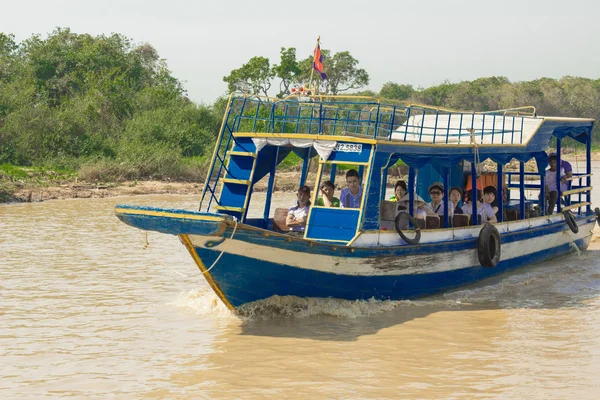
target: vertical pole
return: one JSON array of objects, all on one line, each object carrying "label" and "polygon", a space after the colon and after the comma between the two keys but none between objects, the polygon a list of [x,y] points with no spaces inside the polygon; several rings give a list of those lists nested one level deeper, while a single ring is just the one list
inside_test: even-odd
[{"label": "vertical pole", "polygon": [[449,217],[449,203],[448,205],[449,199],[449,188],[448,188],[450,180],[450,168],[446,167],[444,170],[443,181],[444,189],[443,193],[444,199],[443,197],[444,217],[443,224],[444,228],[450,228]]},{"label": "vertical pole", "polygon": [[307,176],[309,167],[310,157],[310,153],[311,147],[310,147],[306,149],[307,151],[305,156],[303,162],[300,181],[300,187],[304,186]]},{"label": "vertical pole", "polygon": [[471,195],[472,199],[472,225],[478,225],[478,210],[477,187],[477,179],[476,164],[473,162],[471,162],[471,171],[472,191]]},{"label": "vertical pole", "polygon": [[543,171],[538,171],[540,175],[540,191],[539,206],[541,211],[541,215],[544,216],[547,214],[546,211],[546,203],[545,182],[545,174],[546,176],[545,170],[541,170]]},{"label": "vertical pole", "polygon": [[497,202],[499,210],[498,217],[498,222],[503,222],[503,211],[504,207],[503,200],[503,164],[501,163],[497,163],[497,180],[498,184],[497,193]]},{"label": "vertical pole", "polygon": [[330,181],[335,184],[336,172],[337,168],[337,164],[331,164],[330,177]]},{"label": "vertical pole", "polygon": [[561,199],[562,194],[561,191],[561,179],[560,175],[561,163],[561,139],[557,138],[556,143],[556,166],[557,164],[556,171],[556,185],[558,194],[557,195],[557,213],[560,213],[562,208]]},{"label": "vertical pole", "polygon": [[409,167],[408,185],[409,197],[409,214],[414,217],[414,209],[415,187],[415,170],[413,167]]},{"label": "vertical pole", "polygon": [[[389,169],[389,167],[387,168],[385,168],[382,174],[382,180],[381,184],[382,188],[381,192],[380,201],[384,201],[386,196],[387,185],[387,181]],[[401,199],[397,199],[398,202]]]},{"label": "vertical pole", "polygon": [[[589,176],[591,173],[591,152],[592,132],[591,127],[587,137],[586,148],[586,174],[588,175],[586,178],[586,186],[589,187],[591,186],[591,177]],[[587,194],[586,198],[588,203],[591,203],[591,189]],[[586,205],[586,213],[589,214],[591,213],[591,204]]]},{"label": "vertical pole", "polygon": [[274,184],[276,172],[277,162],[279,150],[279,147],[276,147],[275,156],[273,159],[273,162],[270,169],[269,176],[267,191],[266,195],[264,212],[263,217],[264,221],[264,225],[266,229],[271,229],[268,225],[270,210],[272,194],[274,189]]},{"label": "vertical pole", "polygon": [[520,218],[521,220],[525,219],[525,181],[524,183],[525,177],[525,163],[521,161],[520,164],[520,188],[519,186],[520,192]]}]

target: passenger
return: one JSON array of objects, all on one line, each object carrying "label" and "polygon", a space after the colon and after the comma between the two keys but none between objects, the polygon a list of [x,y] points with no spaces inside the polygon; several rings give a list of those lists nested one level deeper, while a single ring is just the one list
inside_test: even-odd
[{"label": "passenger", "polygon": [[[481,199],[480,193],[478,190],[478,200],[477,209],[478,213],[481,217],[482,223],[488,222],[495,223],[497,222],[496,212],[491,204],[495,200],[496,194],[496,188],[493,186],[488,186],[484,188],[483,195],[483,202]],[[472,206],[470,201],[463,206],[463,212],[468,215],[471,215],[471,218],[474,222],[475,220],[472,215]]]},{"label": "passenger", "polygon": [[289,233],[299,235],[303,234],[305,230],[308,215],[310,206],[310,188],[307,186],[303,186],[298,190],[297,197],[297,204],[289,209],[286,220],[286,224],[289,229]]},{"label": "passenger", "polygon": [[463,193],[462,189],[459,187],[452,187],[450,190],[449,196],[451,201],[454,206],[453,214],[463,214],[463,211],[461,207],[462,203],[462,199]]},{"label": "passenger", "polygon": [[340,196],[341,204],[343,208],[360,208],[363,193],[358,173],[355,169],[349,169],[346,174],[346,181],[347,187],[342,189]]},{"label": "passenger", "polygon": [[318,198],[316,204],[317,206],[332,207],[340,207],[340,200],[333,196],[335,189],[334,184],[330,181],[326,181],[321,184],[320,189],[322,196]]},{"label": "passenger", "polygon": [[403,198],[408,191],[406,182],[401,180],[400,180],[396,182],[395,187],[395,195],[391,196],[389,200],[389,201],[396,202]]},{"label": "passenger", "polygon": [[[419,195],[415,193],[413,202],[415,218],[420,219],[424,219],[428,216],[437,216],[437,214],[430,209],[427,204]],[[408,193],[398,202],[400,211],[408,212],[410,201],[409,195]]]},{"label": "passenger", "polygon": [[[435,213],[440,216],[444,216],[444,203],[443,205],[444,189],[443,184],[439,182],[436,182],[428,187],[428,192],[432,200],[432,201],[426,205]],[[449,216],[452,217],[454,208],[452,201],[449,201],[448,204]]]},{"label": "passenger", "polygon": [[[556,180],[557,162],[557,156],[554,154],[549,157],[549,164],[550,168],[546,172],[546,176],[545,178],[546,182],[545,187],[548,204],[547,214],[549,215],[553,214],[558,198],[558,189]],[[566,178],[567,176],[563,168],[560,168],[560,175],[561,178],[560,183],[560,189],[562,193],[567,190],[567,182]]]}]

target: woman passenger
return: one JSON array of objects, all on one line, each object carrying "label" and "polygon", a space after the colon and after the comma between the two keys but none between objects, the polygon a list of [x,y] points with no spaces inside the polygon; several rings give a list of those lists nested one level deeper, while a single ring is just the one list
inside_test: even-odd
[{"label": "woman passenger", "polygon": [[463,193],[461,188],[459,187],[452,187],[450,190],[449,196],[451,201],[454,206],[453,214],[463,214],[463,211],[461,207],[462,203],[462,199]]},{"label": "woman passenger", "polygon": [[[444,216],[444,203],[443,205],[444,189],[442,182],[435,182],[429,187],[428,192],[432,200],[432,201],[426,205],[436,214],[440,216]],[[452,201],[449,201],[448,204],[449,216],[452,217],[454,208]]]},{"label": "woman passenger", "polygon": [[408,190],[407,189],[407,185],[405,181],[400,180],[396,182],[395,187],[395,195],[391,196],[389,200],[389,201],[396,202],[400,201],[406,194]]}]

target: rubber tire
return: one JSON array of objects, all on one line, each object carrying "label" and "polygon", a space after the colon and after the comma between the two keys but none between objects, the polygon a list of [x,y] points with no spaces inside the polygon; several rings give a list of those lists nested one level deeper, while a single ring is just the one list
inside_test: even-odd
[{"label": "rubber tire", "polygon": [[500,259],[501,252],[500,235],[496,227],[489,223],[486,223],[480,231],[477,243],[478,255],[479,262],[483,267],[492,268],[496,266]]},{"label": "rubber tire", "polygon": [[595,208],[594,212],[597,218],[596,222],[600,227],[600,208]]},{"label": "rubber tire", "polygon": [[[412,217],[409,213],[405,212],[400,212],[396,217],[394,221],[396,230],[400,237],[407,243],[411,245],[415,245],[419,243],[421,236],[420,228],[418,227],[417,222],[414,217]],[[406,237],[402,231],[399,226],[400,222],[403,218],[405,215],[408,220],[415,228],[416,235],[413,239]]]},{"label": "rubber tire", "polygon": [[579,228],[572,213],[568,210],[563,212],[564,217],[566,222],[570,229],[575,234],[579,232]]}]

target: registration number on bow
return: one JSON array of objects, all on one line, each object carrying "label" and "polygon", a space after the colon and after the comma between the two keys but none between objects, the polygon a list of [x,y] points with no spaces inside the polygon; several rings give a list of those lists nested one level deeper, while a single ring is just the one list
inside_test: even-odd
[{"label": "registration number on bow", "polygon": [[362,144],[342,143],[338,143],[336,146],[335,150],[339,152],[350,152],[361,153],[362,151]]}]

